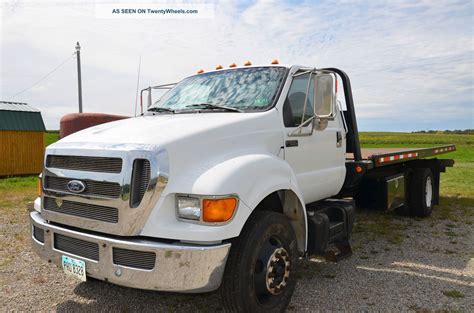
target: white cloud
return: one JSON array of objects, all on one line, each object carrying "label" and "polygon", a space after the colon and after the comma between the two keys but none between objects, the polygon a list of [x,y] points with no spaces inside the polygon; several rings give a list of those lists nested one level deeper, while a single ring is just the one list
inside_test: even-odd
[{"label": "white cloud", "polygon": [[[411,129],[418,129],[420,118],[432,128],[445,128],[447,118],[460,128],[473,127],[473,63],[472,2],[434,1],[391,1],[387,3],[350,1],[332,2],[305,2],[298,4],[279,2],[257,1],[246,7],[234,2],[216,3],[215,19],[139,20],[95,19],[94,4],[81,2],[60,4],[51,2],[41,4],[19,1],[2,3],[1,41],[0,98],[4,99],[29,85],[58,64],[74,49],[75,41],[79,40],[82,46],[84,105],[86,111],[108,112],[129,115],[133,113],[138,59],[142,55],[141,86],[175,81],[193,73],[200,68],[210,69],[219,64],[241,63],[246,59],[265,64],[275,57],[287,64],[302,64],[320,67],[336,66],[348,72],[351,77],[361,128],[378,128],[385,123],[390,129],[397,130],[393,120],[411,118]],[[77,97],[75,65],[72,60],[42,83],[16,100],[25,100],[42,110],[48,128],[57,128],[60,115],[76,109]]]}]

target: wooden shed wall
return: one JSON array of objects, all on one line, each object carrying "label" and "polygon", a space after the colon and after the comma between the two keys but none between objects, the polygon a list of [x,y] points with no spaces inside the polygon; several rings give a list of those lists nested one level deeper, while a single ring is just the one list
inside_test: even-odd
[{"label": "wooden shed wall", "polygon": [[41,173],[43,166],[44,150],[44,132],[26,131],[0,131],[0,176],[5,176],[31,174],[37,174]]}]

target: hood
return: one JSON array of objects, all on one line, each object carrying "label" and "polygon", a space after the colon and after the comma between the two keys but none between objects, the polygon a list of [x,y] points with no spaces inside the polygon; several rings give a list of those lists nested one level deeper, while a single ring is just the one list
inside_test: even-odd
[{"label": "hood", "polygon": [[[203,113],[161,114],[138,117],[116,121],[91,127],[70,135],[58,141],[57,145],[77,143],[106,144],[145,144],[158,145],[164,147],[186,144],[188,140],[194,144],[198,141],[203,144],[212,144],[223,140],[227,143],[241,137],[249,143],[257,137],[279,133],[281,139],[281,130],[279,126],[277,109],[273,109],[265,112],[247,113],[219,112],[213,113]],[[56,143],[47,148],[54,149]]]}]

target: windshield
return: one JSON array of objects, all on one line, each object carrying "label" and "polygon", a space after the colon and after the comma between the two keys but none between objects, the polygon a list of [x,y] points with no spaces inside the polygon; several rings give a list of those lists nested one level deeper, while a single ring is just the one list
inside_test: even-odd
[{"label": "windshield", "polygon": [[184,79],[152,105],[149,110],[159,111],[158,108],[168,111],[187,110],[216,110],[228,108],[233,109],[237,112],[252,110],[261,110],[269,108],[273,103],[280,85],[284,78],[286,69],[283,67],[257,67],[253,68],[234,69],[201,74]]}]

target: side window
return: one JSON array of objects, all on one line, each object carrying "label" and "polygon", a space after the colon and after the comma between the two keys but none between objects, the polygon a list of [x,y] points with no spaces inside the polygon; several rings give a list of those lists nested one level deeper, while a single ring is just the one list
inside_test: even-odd
[{"label": "side window", "polygon": [[[286,99],[283,108],[283,118],[285,127],[298,127],[301,123],[314,115],[313,105],[314,93],[314,75],[308,74],[301,75],[294,78],[290,88]],[[310,75],[311,75],[311,79],[309,91],[307,99],[307,105],[304,118],[303,117],[304,104]]]}]

